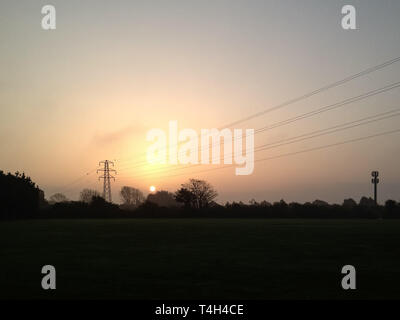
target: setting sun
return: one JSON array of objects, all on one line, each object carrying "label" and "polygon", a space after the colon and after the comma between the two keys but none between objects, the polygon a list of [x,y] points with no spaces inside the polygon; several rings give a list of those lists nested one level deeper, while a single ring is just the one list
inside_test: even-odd
[{"label": "setting sun", "polygon": [[149,190],[151,191],[149,192],[155,192],[156,188],[155,186],[150,186]]}]

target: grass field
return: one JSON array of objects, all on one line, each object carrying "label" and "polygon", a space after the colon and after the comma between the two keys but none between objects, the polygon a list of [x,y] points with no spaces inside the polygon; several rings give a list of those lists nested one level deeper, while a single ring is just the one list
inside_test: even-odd
[{"label": "grass field", "polygon": [[[132,220],[48,220],[0,222],[0,298],[55,298],[94,299],[98,298],[151,299],[351,299],[365,298],[369,299],[400,298],[400,221],[358,220],[298,220],[202,219],[160,219]],[[357,290],[347,292],[341,288],[341,267],[347,264],[355,265],[357,272]],[[57,273],[57,290],[41,290],[41,267],[46,264],[55,265]]]}]

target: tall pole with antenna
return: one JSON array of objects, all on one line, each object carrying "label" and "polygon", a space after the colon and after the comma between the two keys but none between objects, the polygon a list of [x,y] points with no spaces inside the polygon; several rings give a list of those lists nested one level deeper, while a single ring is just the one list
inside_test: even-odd
[{"label": "tall pole with antenna", "polygon": [[115,177],[111,175],[110,176],[110,172],[114,172],[116,175],[116,170],[112,169],[110,169],[110,163],[113,167],[114,165],[113,161],[105,160],[99,162],[99,166],[104,165],[104,169],[98,169],[97,172],[102,172],[102,176],[100,176],[98,180],[103,179],[103,197],[106,201],[111,202],[112,202],[111,189],[111,184],[110,179],[114,179],[115,182]]},{"label": "tall pole with antenna", "polygon": [[379,182],[378,175],[379,177],[379,172],[377,171],[373,171],[371,174],[373,178],[372,179],[371,181],[374,185],[374,197],[375,205],[377,205],[377,185]]}]

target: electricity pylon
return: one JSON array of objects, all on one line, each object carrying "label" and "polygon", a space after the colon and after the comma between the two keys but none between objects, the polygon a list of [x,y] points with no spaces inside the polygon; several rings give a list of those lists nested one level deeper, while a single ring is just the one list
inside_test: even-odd
[{"label": "electricity pylon", "polygon": [[378,175],[379,177],[379,172],[377,171],[373,171],[371,174],[373,178],[372,179],[371,181],[374,185],[374,197],[375,205],[377,205],[377,185],[379,182]]},{"label": "electricity pylon", "polygon": [[99,180],[102,179],[104,180],[103,189],[103,197],[106,201],[111,202],[112,202],[111,190],[111,186],[110,179],[114,179],[115,182],[115,177],[111,175],[110,176],[110,172],[115,172],[116,175],[116,170],[108,168],[110,163],[113,167],[114,165],[113,161],[105,160],[99,162],[99,166],[104,163],[104,169],[97,169],[97,174],[99,171],[103,173],[103,175],[99,177]]}]

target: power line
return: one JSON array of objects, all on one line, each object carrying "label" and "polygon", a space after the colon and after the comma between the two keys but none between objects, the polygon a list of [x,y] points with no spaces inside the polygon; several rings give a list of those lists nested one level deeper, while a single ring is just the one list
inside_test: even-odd
[{"label": "power line", "polygon": [[349,98],[339,102],[311,111],[298,116],[293,117],[286,120],[281,121],[271,126],[267,126],[259,129],[257,129],[257,133],[260,132],[278,127],[300,120],[307,118],[311,116],[335,109],[354,102],[360,101],[373,96],[392,90],[396,88],[400,87],[400,82],[396,82],[381,88],[370,91],[354,97]]},{"label": "power line", "polygon": [[[400,87],[400,82],[396,82],[389,85],[376,89],[367,92],[360,95],[343,100],[317,109],[282,121],[280,121],[272,125],[269,125],[255,130],[255,134],[269,130],[289,124],[321,113],[336,109],[349,104],[366,99],[368,98]],[[142,161],[137,164],[133,166],[128,166],[128,168],[134,168],[142,166],[148,163],[146,162],[147,161]],[[213,147],[211,145],[209,148]]]},{"label": "power line", "polygon": [[[341,127],[344,125],[340,125],[332,127],[328,129],[319,130],[324,132],[318,134],[318,130],[313,133],[305,134],[308,136],[306,137],[302,138],[296,137],[300,139],[295,139],[289,142],[287,142],[275,144],[271,146],[268,144],[262,146],[261,145],[259,149],[255,150],[255,152],[260,151],[262,151],[290,144],[299,142],[313,138],[319,137],[324,135],[333,133],[357,127],[375,122],[388,119],[395,117],[400,116],[400,113],[399,113],[391,115],[372,120],[366,121],[364,122],[351,125],[346,124],[346,127]],[[358,121],[350,122],[351,123],[358,122],[361,120],[356,120]],[[327,130],[326,132],[324,131]]]},{"label": "power line", "polygon": [[[246,117],[230,123],[224,126],[220,126],[219,129],[224,128],[228,128],[243,122],[250,120],[268,113],[282,108],[295,103],[313,96],[324,91],[334,88],[358,78],[374,72],[387,67],[399,61],[400,61],[400,56],[387,61],[382,63],[368,68],[362,71],[344,78],[340,80],[327,85],[317,89],[295,98],[286,101],[273,107],[269,108]],[[147,156],[145,152],[142,157]]]},{"label": "power line", "polygon": [[[360,126],[395,117],[400,116],[400,109],[396,109],[389,111],[378,114],[349,122],[318,130],[307,133],[297,136],[270,143],[265,144],[254,148],[254,152],[258,152],[283,146],[303,141],[333,133],[350,129]],[[158,171],[143,174],[139,175],[134,175],[135,178],[138,178],[155,175],[169,171],[185,170],[194,167],[200,166],[202,164],[194,164],[186,167],[182,167],[174,168],[168,170],[162,169]],[[233,152],[228,155],[232,156]],[[223,160],[223,156],[219,160]]]},{"label": "power line", "polygon": [[[329,148],[356,142],[370,139],[400,132],[400,128],[395,130],[387,131],[382,133],[361,137],[340,142],[321,146],[312,148],[284,154],[256,160],[253,162],[261,162],[281,158],[289,156],[296,155]],[[189,174],[196,174],[213,171],[229,168],[236,165],[232,164],[233,165],[227,165],[222,167],[207,169],[201,171],[195,172]],[[180,173],[182,174],[170,175],[164,177],[171,177],[185,175],[189,173]]]},{"label": "power line", "polygon": [[[400,87],[400,82],[396,82],[378,89],[375,89],[354,97],[348,98],[344,100],[322,107],[316,109],[288,119],[281,121],[275,123],[255,130],[255,134],[256,134],[280,127],[301,120],[335,109],[342,107],[355,102],[363,100],[368,98]],[[143,166],[138,164],[131,166],[123,167],[123,169],[131,169]],[[213,145],[209,146],[210,149]],[[148,164],[145,161],[144,164]]]},{"label": "power line", "polygon": [[[366,69],[362,71],[327,85],[315,90],[293,99],[287,101],[268,109],[258,112],[254,114],[221,127],[230,127],[235,125],[255,118],[270,112],[300,101],[322,92],[341,85],[363,76],[374,72],[387,67],[399,61],[400,61],[400,56],[382,63]],[[88,175],[96,170],[92,170],[92,171],[82,176],[70,183],[64,186],[62,189],[63,190],[67,187],[76,183],[80,181]],[[129,160],[124,160],[121,162],[129,162]]]},{"label": "power line", "polygon": [[231,127],[240,123],[242,123],[265,114],[279,109],[294,103],[310,97],[319,93],[341,85],[350,81],[378,70],[386,67],[400,61],[400,57],[398,57],[393,59],[372,67],[360,72],[333,83],[325,86],[303,95],[293,99],[287,101],[271,108],[261,111],[247,117],[228,124],[224,126],[224,128]]},{"label": "power line", "polygon": [[59,193],[65,192],[70,190],[72,186],[82,181],[82,180],[90,175],[96,171],[96,169],[93,169],[82,175],[76,179],[72,181],[71,182],[66,184],[59,189],[58,192]]}]

